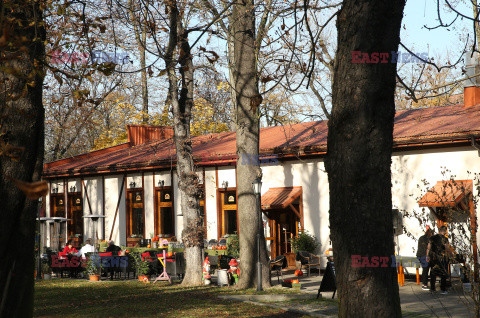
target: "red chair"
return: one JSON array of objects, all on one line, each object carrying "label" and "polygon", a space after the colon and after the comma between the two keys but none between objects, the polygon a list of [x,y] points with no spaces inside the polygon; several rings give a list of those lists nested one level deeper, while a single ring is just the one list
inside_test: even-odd
[{"label": "red chair", "polygon": [[99,253],[99,256],[102,257],[111,257],[113,256],[112,252],[105,252],[103,253]]},{"label": "red chair", "polygon": [[57,274],[57,278],[58,277],[58,273],[60,273],[60,277],[63,278],[64,271],[68,270],[63,266],[62,260],[67,259],[67,253],[62,252],[58,252],[58,263],[62,264],[52,270]]},{"label": "red chair", "polygon": [[[111,273],[111,280],[113,280],[113,271],[111,267],[107,267],[109,268],[102,268],[102,275],[107,275],[105,274]],[[101,259],[104,258],[111,257],[113,256],[112,252],[104,252],[102,253],[98,253]],[[102,263],[103,265],[103,260]]]},{"label": "red chair", "polygon": [[141,254],[142,261],[147,261],[151,262],[155,260],[156,260],[156,258],[151,256],[152,255],[148,252],[145,252]]}]

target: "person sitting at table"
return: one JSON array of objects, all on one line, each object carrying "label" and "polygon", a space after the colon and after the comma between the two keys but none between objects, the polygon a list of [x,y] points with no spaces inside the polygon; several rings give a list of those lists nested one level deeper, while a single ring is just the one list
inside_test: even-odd
[{"label": "person sitting at table", "polygon": [[112,252],[112,255],[118,255],[118,254],[121,250],[121,248],[120,247],[115,245],[113,240],[110,240],[108,244],[108,247],[106,248],[106,252]]},{"label": "person sitting at table", "polygon": [[76,254],[77,252],[77,251],[73,246],[72,241],[73,240],[69,239],[66,245],[63,250],[63,253],[70,254]]},{"label": "person sitting at table", "polygon": [[85,245],[76,253],[76,256],[86,257],[85,256],[86,253],[91,253],[95,252],[95,250],[93,246],[91,244],[91,240],[90,238],[85,241]]}]

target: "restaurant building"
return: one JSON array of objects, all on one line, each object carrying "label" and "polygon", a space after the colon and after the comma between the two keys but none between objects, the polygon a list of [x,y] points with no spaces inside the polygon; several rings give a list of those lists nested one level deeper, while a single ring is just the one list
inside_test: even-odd
[{"label": "restaurant building", "polygon": [[[91,219],[81,217],[92,214],[106,216],[97,223],[98,239],[112,239],[119,245],[135,244],[139,238],[151,238],[154,234],[170,239],[174,236],[180,240],[183,227],[183,216],[179,196],[173,131],[170,127],[128,125],[128,142],[123,144],[45,164],[43,178],[48,181],[50,191],[45,200],[47,216],[59,216],[69,218],[67,222],[61,224],[62,241],[72,236],[80,242],[93,234]],[[442,208],[448,204],[457,205],[474,216],[479,207],[475,207],[471,198],[477,191],[472,184],[473,173],[480,173],[480,161],[478,144],[480,137],[480,87],[467,87],[465,91],[465,104],[396,111],[392,163],[392,185],[393,209],[409,212],[426,208],[431,209],[432,225],[436,222]],[[301,228],[318,237],[321,244],[319,253],[323,253],[332,246],[329,237],[329,187],[324,162],[327,146],[327,120],[282,126],[262,128],[260,132],[260,161],[263,173],[262,198],[265,231],[272,257],[282,254],[292,255],[291,238],[297,235]],[[238,233],[236,182],[236,135],[234,131],[193,137],[193,150],[198,174],[204,195],[201,203],[207,239],[218,239],[228,234]],[[424,196],[426,191],[445,179],[445,166],[458,181],[465,182],[467,195],[445,197],[445,204]],[[415,255],[417,243],[397,227],[397,253],[404,255]],[[418,221],[412,218],[403,218],[403,226],[417,238],[424,233]],[[47,233],[49,245],[54,232],[53,225]]]}]

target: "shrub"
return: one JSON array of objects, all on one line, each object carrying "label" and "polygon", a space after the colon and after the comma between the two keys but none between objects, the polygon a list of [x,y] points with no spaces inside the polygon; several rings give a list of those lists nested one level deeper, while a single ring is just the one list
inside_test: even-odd
[{"label": "shrub", "polygon": [[131,253],[135,261],[135,268],[138,276],[144,275],[148,275],[149,271],[148,263],[147,262],[142,260],[141,255],[140,253]]},{"label": "shrub", "polygon": [[44,263],[40,266],[42,266],[42,273],[45,274],[51,274],[51,270],[52,272],[50,265],[48,263]]},{"label": "shrub", "polygon": [[240,249],[238,235],[234,234],[235,235],[230,235],[227,240],[227,255],[231,256],[236,259],[240,258],[239,257],[239,253]]},{"label": "shrub", "polygon": [[85,269],[88,275],[99,275],[101,272],[101,267],[102,269],[100,258],[97,256],[99,255],[92,255],[88,260],[86,264],[86,268]]},{"label": "shrub", "polygon": [[300,231],[300,234],[296,237],[292,238],[292,248],[293,248],[295,252],[302,251],[306,251],[310,253],[314,254],[317,249],[320,245],[320,244],[316,237],[308,233],[308,231],[304,230],[305,231]]}]

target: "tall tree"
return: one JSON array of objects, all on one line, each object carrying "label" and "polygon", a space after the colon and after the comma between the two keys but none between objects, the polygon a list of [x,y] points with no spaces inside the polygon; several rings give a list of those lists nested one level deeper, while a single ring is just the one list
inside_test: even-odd
[{"label": "tall tree", "polygon": [[[255,196],[253,192],[252,183],[256,178],[262,175],[258,160],[251,160],[251,158],[258,158],[259,150],[259,109],[262,99],[258,89],[258,76],[256,60],[255,29],[255,13],[253,0],[239,0],[233,6],[233,13],[232,17],[234,34],[234,68],[233,72],[236,98],[236,137],[238,161],[237,166],[237,186],[240,254],[242,274],[238,283],[239,288],[247,288],[256,285],[255,274],[257,273],[255,264],[257,252],[256,239],[258,231],[259,215]],[[262,242],[260,251],[263,277],[262,283],[264,287],[270,286],[270,274],[263,229],[260,233]]]},{"label": "tall tree", "polygon": [[337,19],[337,36],[338,44],[334,67],[333,96],[333,106],[328,126],[328,149],[326,161],[330,193],[330,228],[335,257],[340,317],[401,317],[399,294],[394,267],[352,267],[351,256],[356,255],[367,257],[388,257],[394,254],[391,190],[391,159],[393,140],[393,125],[395,110],[394,99],[396,68],[394,63],[352,64],[352,50],[368,53],[397,51],[402,17],[405,0],[384,1],[378,0],[344,0]]},{"label": "tall tree", "polygon": [[[147,35],[146,24],[146,20],[141,18],[146,15],[141,10],[142,6],[136,6],[132,0],[129,0],[128,7],[129,12],[132,22],[134,29],[135,40],[136,40],[138,50],[140,54],[140,68],[141,76],[142,98],[143,122],[144,124],[148,124],[148,112],[149,108],[148,103],[148,94],[146,56]],[[136,11],[137,11],[135,7],[139,7],[140,9],[138,13],[141,17],[137,19],[135,16]]]},{"label": "tall tree", "polygon": [[0,317],[29,317],[33,315],[34,263],[34,246],[35,224],[38,208],[38,200],[28,199],[14,184],[13,179],[29,182],[40,179],[43,161],[43,149],[44,111],[42,103],[44,41],[45,37],[43,18],[44,2],[31,0],[0,1],[0,174],[0,200],[1,212],[0,233]]},{"label": "tall tree", "polygon": [[[164,58],[169,84],[169,94],[174,116],[174,133],[177,161],[177,172],[179,179],[178,183],[181,199],[182,212],[184,216],[184,228],[182,234],[182,241],[185,246],[186,272],[182,285],[199,285],[202,281],[202,252],[204,237],[203,223],[200,212],[200,190],[198,178],[194,166],[192,152],[192,143],[190,129],[191,114],[193,106],[194,75],[193,60],[188,39],[188,32],[184,27],[181,14],[177,6],[176,0],[170,0],[166,4],[169,22],[169,39]],[[180,64],[180,78],[178,78],[176,71],[177,62]],[[174,53],[178,51],[178,61]],[[180,89],[177,85],[180,81]]]}]

